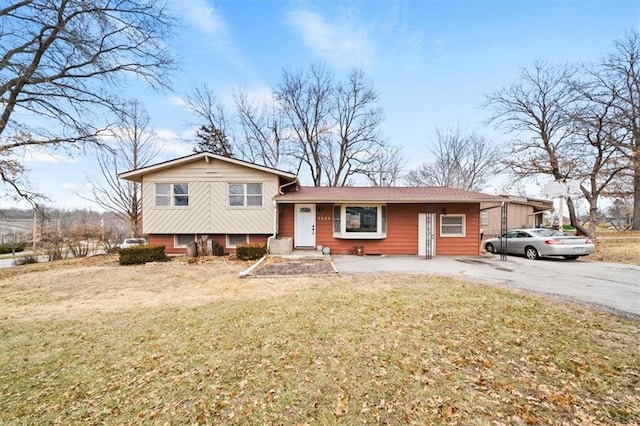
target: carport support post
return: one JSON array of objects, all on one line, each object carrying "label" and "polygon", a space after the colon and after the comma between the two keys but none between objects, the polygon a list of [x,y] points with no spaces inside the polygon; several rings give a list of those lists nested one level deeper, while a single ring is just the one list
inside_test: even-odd
[{"label": "carport support post", "polygon": [[507,261],[507,254],[506,256],[507,248],[507,240],[506,235],[508,228],[508,203],[502,201],[501,206],[501,221],[500,254],[500,261]]},{"label": "carport support post", "polygon": [[434,232],[433,228],[434,224],[432,219],[432,207],[427,204],[425,211],[425,257],[426,260],[432,259],[433,255],[433,244]]}]

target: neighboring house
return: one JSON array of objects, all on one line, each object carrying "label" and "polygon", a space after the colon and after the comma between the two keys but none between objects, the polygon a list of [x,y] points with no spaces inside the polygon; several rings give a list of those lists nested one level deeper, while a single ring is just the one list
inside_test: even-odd
[{"label": "neighboring house", "polygon": [[[506,229],[521,228],[534,228],[542,225],[544,212],[553,211],[553,201],[513,196],[501,196],[507,207],[507,218]],[[502,234],[501,206],[494,203],[484,203],[481,205],[480,224],[484,238],[491,238]]]},{"label": "neighboring house", "polygon": [[457,189],[438,187],[301,187],[293,174],[210,153],[200,153],[120,174],[121,178],[142,183],[143,232],[147,235],[149,243],[165,245],[167,253],[184,253],[188,243],[201,239],[212,239],[232,253],[238,244],[248,242],[268,242],[274,239],[291,241],[291,247],[303,249],[329,248],[332,253],[346,253],[421,255],[480,255],[481,206],[486,209],[493,207],[499,211],[503,197]]}]

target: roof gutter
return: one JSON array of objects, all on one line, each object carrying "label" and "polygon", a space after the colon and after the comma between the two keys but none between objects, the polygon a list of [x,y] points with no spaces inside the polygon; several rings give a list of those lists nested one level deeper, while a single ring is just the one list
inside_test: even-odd
[{"label": "roof gutter", "polygon": [[[273,233],[267,240],[267,254],[270,250],[271,241],[277,237],[278,227],[279,223],[278,218],[278,204],[277,200],[273,199],[274,211],[274,221],[273,219],[274,226]],[[284,195],[283,188],[284,188],[298,182],[297,181],[297,178],[292,181],[288,183],[279,186],[278,191],[279,195]]]},{"label": "roof gutter", "polygon": [[339,204],[352,203],[375,204],[404,204],[437,203],[442,204],[451,203],[462,204],[495,203],[500,203],[501,200],[491,199],[465,199],[467,200],[445,199],[379,199],[381,200],[367,199],[341,198],[322,199],[318,198],[296,198],[294,199],[279,199],[278,202],[282,204],[305,203],[334,203]]},{"label": "roof gutter", "polygon": [[293,184],[297,183],[297,178],[290,182],[279,186],[279,191],[278,189],[279,195],[284,195],[283,188],[284,188]]}]

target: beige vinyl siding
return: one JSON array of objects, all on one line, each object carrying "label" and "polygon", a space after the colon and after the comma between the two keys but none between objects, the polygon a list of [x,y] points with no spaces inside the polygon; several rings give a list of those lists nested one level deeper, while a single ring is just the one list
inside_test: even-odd
[{"label": "beige vinyl siding", "polygon": [[[209,164],[200,159],[191,163],[144,176],[143,185],[143,231],[148,234],[186,234],[191,233],[214,234],[268,234],[273,232],[274,222],[274,208],[272,199],[278,192],[278,177],[272,174],[220,161],[212,160]],[[263,183],[263,206],[256,208],[228,208],[228,183]],[[189,183],[189,206],[185,208],[156,208],[154,204],[154,183]]]},{"label": "beige vinyl siding", "polygon": [[[508,214],[507,227],[508,229],[521,228],[531,228],[535,226],[535,218],[533,214],[533,207],[526,205],[512,203],[508,203]],[[482,226],[484,233],[484,238],[488,238],[500,235],[501,231],[501,207],[489,209],[488,212],[488,219],[489,224],[486,226]]]}]

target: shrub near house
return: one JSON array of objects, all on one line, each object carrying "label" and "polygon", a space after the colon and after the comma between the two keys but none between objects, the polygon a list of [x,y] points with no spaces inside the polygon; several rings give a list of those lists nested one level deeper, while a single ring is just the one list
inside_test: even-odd
[{"label": "shrub near house", "polygon": [[236,254],[237,258],[241,260],[256,260],[261,258],[267,254],[267,248],[266,244],[258,243],[249,243],[245,244],[237,245]]},{"label": "shrub near house", "polygon": [[127,248],[123,248],[119,250],[119,263],[122,265],[143,264],[149,262],[158,261],[166,259],[165,248],[164,246],[144,246],[138,246]]}]

